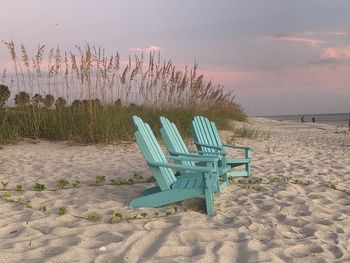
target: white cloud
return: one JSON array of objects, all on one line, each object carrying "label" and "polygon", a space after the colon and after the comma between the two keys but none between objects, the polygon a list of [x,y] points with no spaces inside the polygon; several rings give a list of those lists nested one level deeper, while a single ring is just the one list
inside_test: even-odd
[{"label": "white cloud", "polygon": [[160,47],[155,45],[151,45],[151,46],[144,48],[131,48],[128,50],[135,52],[139,52],[148,53],[154,51],[160,51]]}]

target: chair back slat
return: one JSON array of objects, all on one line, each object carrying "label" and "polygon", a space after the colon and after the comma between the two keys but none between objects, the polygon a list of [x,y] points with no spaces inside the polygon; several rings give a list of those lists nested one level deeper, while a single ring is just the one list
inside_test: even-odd
[{"label": "chair back slat", "polygon": [[[192,131],[194,138],[195,141],[200,143],[205,144],[212,145],[212,143],[206,131],[206,126],[204,126],[201,118],[199,117],[201,116],[197,116],[193,119],[192,124]],[[197,145],[197,149],[202,151],[209,152],[215,152],[215,150],[211,148]]]},{"label": "chair back slat", "polygon": [[216,127],[216,124],[214,122],[210,122],[211,124],[212,130],[217,142],[217,146],[218,146],[222,147],[222,143],[220,137],[220,136]]},{"label": "chair back slat", "polygon": [[204,125],[206,128],[210,138],[210,140],[212,143],[212,145],[219,146],[221,147],[222,145],[220,138],[215,125],[213,122],[211,122],[206,118],[202,116],[201,117],[202,121],[204,124]]},{"label": "chair back slat", "polygon": [[[211,122],[206,118],[202,116],[195,116],[192,122],[192,127],[191,125],[193,135],[196,142],[204,144],[216,146],[220,146],[221,147],[222,145],[218,132],[216,128],[215,123]],[[216,150],[215,149],[207,147],[201,146],[197,146],[197,149],[208,152],[213,152]]]},{"label": "chair back slat", "polygon": [[[135,134],[136,139],[142,153],[146,161],[155,162],[167,163],[167,160],[159,145],[153,132],[148,124],[143,122],[139,117],[133,115],[133,121],[138,130]],[[158,167],[150,166],[151,171],[157,182],[162,191],[170,189],[172,184],[177,180],[173,172],[170,168]]]},{"label": "chair back slat", "polygon": [[[162,126],[161,130],[161,134],[164,141],[169,151],[183,153],[187,154],[190,153],[186,145],[177,128],[175,124],[171,122],[166,118],[164,117],[160,117],[160,121]],[[176,161],[184,165],[194,166],[196,164],[192,161]]]}]

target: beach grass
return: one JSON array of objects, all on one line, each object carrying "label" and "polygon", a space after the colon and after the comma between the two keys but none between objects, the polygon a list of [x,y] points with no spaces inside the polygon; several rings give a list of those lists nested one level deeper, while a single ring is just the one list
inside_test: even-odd
[{"label": "beach grass", "polygon": [[133,139],[133,134],[135,129],[132,122],[132,116],[137,115],[150,124],[154,132],[159,135],[160,124],[159,117],[164,116],[172,120],[177,126],[180,132],[186,136],[190,136],[190,123],[193,117],[197,115],[203,115],[216,122],[219,128],[227,128],[229,119],[244,120],[244,116],[239,110],[214,108],[201,110],[194,108],[167,108],[163,109],[133,106],[122,107],[117,105],[92,106],[92,109],[84,105],[78,106],[60,107],[56,109],[38,108],[31,105],[29,106],[5,108],[0,109],[0,144],[17,142],[23,138],[39,138],[51,140],[67,140],[79,143],[109,143],[121,141],[128,141]]},{"label": "beach grass", "polygon": [[7,76],[5,69],[1,77],[0,104],[0,143],[13,143],[25,137],[55,140],[67,140],[82,143],[107,143],[133,139],[134,128],[131,117],[136,114],[149,123],[157,135],[159,135],[159,116],[165,116],[172,120],[186,137],[190,132],[190,123],[192,118],[197,115],[203,115],[216,122],[219,128],[226,128],[229,119],[244,120],[245,116],[235,98],[234,92],[226,90],[220,85],[215,85],[210,81],[206,81],[203,75],[198,73],[198,66],[195,62],[192,68],[185,67],[179,70],[170,60],[161,62],[160,54],[150,53],[147,59],[141,54],[123,61],[118,54],[107,56],[103,48],[97,48],[87,45],[83,48],[77,46],[75,52],[64,52],[58,47],[54,49],[49,49],[45,58],[45,45],[39,45],[36,54],[30,57],[23,43],[18,51],[13,41],[3,42],[10,53],[13,64],[12,75]]}]

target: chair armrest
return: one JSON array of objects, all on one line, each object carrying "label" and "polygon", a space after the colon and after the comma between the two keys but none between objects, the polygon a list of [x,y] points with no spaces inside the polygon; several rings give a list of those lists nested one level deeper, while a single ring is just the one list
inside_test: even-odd
[{"label": "chair armrest", "polygon": [[191,153],[184,153],[169,151],[170,154],[174,156],[182,156],[194,158],[214,158],[219,160],[223,158],[222,157],[217,155],[221,155],[214,152],[204,152],[208,154],[206,155],[202,155]]},{"label": "chair armrest", "polygon": [[204,144],[198,142],[194,142],[195,144],[201,146],[209,148],[211,148],[223,151],[224,149],[224,148],[220,146],[216,146],[212,145]]},{"label": "chair armrest", "polygon": [[231,145],[225,144],[222,145],[225,147],[237,149],[240,149],[245,151],[245,158],[250,158],[251,154],[251,148],[249,147],[243,147]]},{"label": "chair armrest", "polygon": [[209,173],[216,172],[216,169],[214,168],[198,166],[190,166],[175,164],[167,163],[153,162],[147,161],[147,162],[149,166],[162,167],[174,169],[183,170],[193,171],[200,172]]},{"label": "chair armrest", "polygon": [[225,152],[209,152],[205,151],[193,150],[189,150],[190,152],[202,154],[215,155],[227,155],[227,153]]},{"label": "chair armrest", "polygon": [[203,157],[196,155],[198,157],[194,157],[178,156],[173,156],[169,155],[171,156],[166,156],[166,158],[172,160],[187,161],[191,161],[198,162],[196,161],[203,162],[216,162],[220,160],[219,158],[215,157]]},{"label": "chair armrest", "polygon": [[234,145],[223,144],[223,147],[232,148],[236,149],[251,150],[251,148],[249,147],[236,146]]}]

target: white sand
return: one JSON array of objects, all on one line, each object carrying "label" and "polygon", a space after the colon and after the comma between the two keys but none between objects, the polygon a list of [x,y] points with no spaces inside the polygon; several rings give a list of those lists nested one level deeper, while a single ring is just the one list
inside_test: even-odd
[{"label": "white sand", "polygon": [[[255,189],[233,184],[218,195],[215,201],[216,216],[209,218],[205,215],[204,199],[198,198],[157,209],[132,209],[127,206],[129,201],[140,195],[143,189],[151,184],[140,184],[129,186],[91,186],[97,176],[106,176],[107,181],[118,178],[132,178],[135,172],[146,177],[151,175],[136,145],[132,143],[121,146],[70,146],[66,143],[40,141],[35,144],[27,141],[15,146],[3,146],[0,150],[0,181],[8,182],[7,188],[14,189],[18,183],[25,189],[31,189],[34,183],[43,183],[50,189],[55,188],[58,180],[63,179],[70,181],[80,180],[81,188],[52,191],[35,191],[13,192],[10,199],[20,198],[30,200],[34,209],[27,208],[23,205],[0,200],[0,262],[350,262],[350,195],[326,186],[332,183],[337,188],[350,191],[350,135],[346,130],[325,125],[279,122],[256,118],[251,120],[251,125],[269,133],[268,138],[235,139],[238,145],[252,145],[252,176],[264,179]],[[122,212],[125,217],[146,212],[146,219],[138,219],[109,224],[108,220],[114,212]],[[91,212],[96,212],[104,216],[102,222],[91,222],[74,216],[86,217]],[[155,210],[162,216],[168,211],[174,212],[175,205],[180,212],[166,217],[155,218]],[[59,207],[67,207],[67,215],[58,215]],[[225,131],[221,135],[229,139],[233,133]],[[38,210],[41,206],[46,206],[46,213]]]}]

